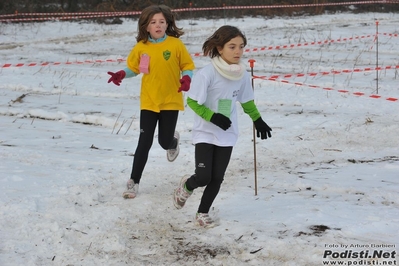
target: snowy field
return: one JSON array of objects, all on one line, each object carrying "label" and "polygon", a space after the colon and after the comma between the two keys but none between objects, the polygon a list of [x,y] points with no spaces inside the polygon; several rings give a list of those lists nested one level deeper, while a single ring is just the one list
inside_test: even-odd
[{"label": "snowy field", "polygon": [[[243,60],[256,59],[253,71],[256,102],[265,120],[273,129],[273,138],[263,141],[256,139],[256,187],[255,180],[253,129],[249,118],[239,106],[240,138],[236,146],[221,189],[210,215],[219,222],[217,227],[206,230],[195,227],[193,221],[202,190],[196,191],[182,210],[175,210],[172,201],[172,194],[181,177],[194,171],[194,147],[191,143],[193,112],[188,108],[180,113],[177,128],[181,136],[179,158],[171,164],[166,159],[166,155],[155,139],[140,186],[140,195],[134,200],[124,200],[122,196],[130,171],[139,132],[139,96],[141,76],[124,80],[120,87],[108,83],[108,72],[125,68],[124,60],[135,43],[137,19],[123,19],[123,25],[102,25],[89,22],[50,22],[0,25],[0,100],[0,265],[278,265],[301,266],[324,265],[397,265],[399,236],[399,101],[391,101],[399,96],[399,14],[366,13],[266,19],[252,18],[209,20],[182,20],[177,23],[187,33],[182,37],[199,69],[211,61],[199,55],[203,41],[219,27],[225,24],[235,25],[244,31],[249,41]],[[375,39],[377,20],[379,35]]]}]

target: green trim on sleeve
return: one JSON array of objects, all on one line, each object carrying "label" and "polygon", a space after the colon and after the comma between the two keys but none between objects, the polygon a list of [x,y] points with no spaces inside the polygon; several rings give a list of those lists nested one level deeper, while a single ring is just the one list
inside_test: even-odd
[{"label": "green trim on sleeve", "polygon": [[245,113],[249,115],[251,117],[252,121],[256,121],[257,119],[261,117],[261,116],[253,100],[249,101],[245,103],[242,103],[241,105]]},{"label": "green trim on sleeve", "polygon": [[205,120],[209,122],[214,113],[214,112],[207,107],[203,105],[198,104],[198,102],[194,100],[189,97],[187,97],[187,103],[188,105],[194,112]]}]

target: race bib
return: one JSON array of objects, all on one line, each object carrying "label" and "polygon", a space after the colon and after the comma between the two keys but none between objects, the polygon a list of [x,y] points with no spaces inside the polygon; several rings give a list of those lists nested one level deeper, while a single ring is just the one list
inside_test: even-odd
[{"label": "race bib", "polygon": [[230,118],[231,107],[232,105],[232,100],[228,99],[219,99],[218,104],[218,113],[220,113],[229,118]]},{"label": "race bib", "polygon": [[150,59],[149,55],[145,54],[141,55],[139,67],[140,73],[148,74],[149,72],[149,63]]}]

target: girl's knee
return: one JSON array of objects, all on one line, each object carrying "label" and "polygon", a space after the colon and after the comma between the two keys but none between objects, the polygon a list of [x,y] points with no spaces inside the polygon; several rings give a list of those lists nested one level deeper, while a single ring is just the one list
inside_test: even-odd
[{"label": "girl's knee", "polygon": [[195,187],[202,187],[206,186],[210,183],[211,179],[211,174],[200,174],[196,173],[198,174],[193,175],[193,180],[195,184]]},{"label": "girl's knee", "polygon": [[216,177],[211,175],[213,174],[200,175],[196,174],[195,180],[197,184],[199,187],[203,187],[209,185],[212,181],[212,185],[213,184],[221,185],[224,179],[222,178],[224,177]]}]

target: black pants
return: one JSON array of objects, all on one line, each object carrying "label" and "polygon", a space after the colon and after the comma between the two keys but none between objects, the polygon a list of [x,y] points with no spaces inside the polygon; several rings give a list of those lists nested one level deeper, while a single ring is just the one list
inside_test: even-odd
[{"label": "black pants", "polygon": [[224,178],[225,173],[231,157],[233,147],[221,147],[205,143],[200,143],[195,145],[195,174],[193,175],[187,180],[186,185],[187,189],[192,190],[197,188],[207,186],[204,190],[198,210],[199,213],[208,213],[219,191]]},{"label": "black pants", "polygon": [[155,130],[158,123],[158,141],[161,147],[166,150],[176,148],[178,143],[174,136],[179,111],[175,110],[164,110],[159,113],[146,110],[141,110],[140,115],[140,133],[137,147],[134,156],[131,177],[135,183],[139,183],[147,161],[149,152],[153,142]]}]

